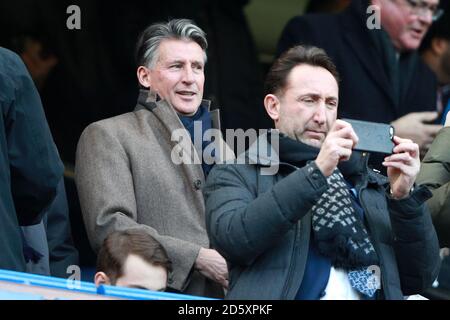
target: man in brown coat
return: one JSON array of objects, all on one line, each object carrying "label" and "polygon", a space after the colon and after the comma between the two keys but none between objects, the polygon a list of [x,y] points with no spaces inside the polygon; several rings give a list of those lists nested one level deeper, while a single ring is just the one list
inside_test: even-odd
[{"label": "man in brown coat", "polygon": [[[209,240],[205,229],[204,202],[201,190],[212,164],[205,161],[204,152],[211,145],[204,141],[198,144],[197,123],[201,124],[201,139],[205,129],[218,127],[217,109],[210,113],[208,102],[202,101],[207,43],[204,32],[189,20],[181,19],[152,25],[143,32],[137,44],[137,77],[142,88],[135,111],[92,124],[85,129],[78,144],[75,175],[82,210],[89,238],[96,252],[105,238],[114,231],[141,227],[163,245],[173,265],[173,271],[169,274],[168,287],[187,294],[220,297],[228,284],[228,274],[226,262],[217,251],[209,248]],[[218,161],[225,156],[219,147],[212,154]],[[221,147],[225,148],[224,140],[218,139]]]}]

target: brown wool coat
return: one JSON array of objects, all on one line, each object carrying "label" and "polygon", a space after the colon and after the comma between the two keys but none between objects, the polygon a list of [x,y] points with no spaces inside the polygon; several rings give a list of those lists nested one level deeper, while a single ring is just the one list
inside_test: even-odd
[{"label": "brown wool coat", "polygon": [[[164,100],[154,103],[148,101],[148,91],[141,90],[136,111],[91,124],[85,130],[80,139],[77,150],[75,176],[80,202],[89,239],[94,250],[98,250],[106,236],[113,231],[131,228],[142,228],[159,241],[165,248],[173,265],[173,271],[169,276],[168,286],[188,294],[210,296],[217,296],[221,289],[192,268],[201,247],[209,248],[209,241],[205,227],[205,210],[202,189],[205,179],[201,164],[175,164],[171,157],[174,150],[178,152],[182,149],[198,158],[197,153],[186,149],[193,146],[188,133],[184,128],[175,111]],[[180,149],[176,141],[171,141],[171,132],[181,128],[184,141],[190,141]],[[219,126],[218,109],[211,112],[214,129]],[[234,156],[221,139],[221,147],[226,148],[227,153],[222,155],[225,159]]]}]

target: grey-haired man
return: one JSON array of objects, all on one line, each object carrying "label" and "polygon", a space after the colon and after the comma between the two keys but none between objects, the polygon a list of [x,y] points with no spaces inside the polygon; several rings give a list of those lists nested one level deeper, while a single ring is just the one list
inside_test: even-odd
[{"label": "grey-haired man", "polygon": [[[136,109],[132,112],[91,124],[82,134],[77,150],[76,169],[76,182],[83,214],[91,244],[97,250],[107,235],[114,231],[132,228],[143,228],[164,246],[173,264],[173,270],[169,276],[168,287],[184,293],[216,297],[220,297],[228,284],[228,271],[224,258],[214,250],[209,248],[209,240],[205,229],[204,204],[201,188],[212,165],[200,160],[208,143],[202,143],[202,150],[193,151],[194,123],[201,122],[202,132],[219,124],[217,110],[210,111],[208,102],[202,101],[207,42],[204,32],[190,20],[178,19],[149,26],[139,38],[136,49],[137,75],[141,89]],[[177,146],[177,141],[173,141],[173,132],[182,132],[185,144],[180,151],[190,153],[196,161],[180,163],[174,160],[173,153]]]}]

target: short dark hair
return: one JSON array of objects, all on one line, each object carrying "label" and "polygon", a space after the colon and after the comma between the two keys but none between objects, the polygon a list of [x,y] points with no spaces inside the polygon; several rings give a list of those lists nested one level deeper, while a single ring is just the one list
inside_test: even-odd
[{"label": "short dark hair", "polygon": [[99,251],[97,261],[97,272],[104,272],[110,279],[113,286],[123,274],[123,270],[124,264],[129,255],[132,254],[139,256],[145,261],[151,264],[164,267],[169,273],[172,269],[172,265],[165,250],[159,242],[142,229],[130,229],[123,231],[116,231],[108,235]]},{"label": "short dark hair", "polygon": [[450,40],[450,13],[448,10],[450,9],[450,5],[447,5],[447,9],[438,21],[434,22],[431,26],[425,37],[422,42],[420,49],[421,53],[422,52],[431,48],[432,40],[436,38],[447,39],[445,40]]},{"label": "short dark hair", "polygon": [[328,56],[324,50],[313,46],[298,45],[290,49],[284,53],[276,60],[268,73],[265,83],[265,94],[273,94],[282,93],[286,87],[288,78],[291,72],[296,66],[304,64],[317,67],[321,67],[329,71],[334,77],[339,84],[339,75],[336,67],[329,56]]}]

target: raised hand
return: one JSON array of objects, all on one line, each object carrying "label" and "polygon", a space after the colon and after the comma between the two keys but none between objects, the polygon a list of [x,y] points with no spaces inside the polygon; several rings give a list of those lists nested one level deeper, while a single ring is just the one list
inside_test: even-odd
[{"label": "raised hand", "polygon": [[396,199],[402,199],[408,196],[413,186],[420,169],[420,160],[419,145],[408,139],[402,139],[396,136],[394,139],[396,146],[393,150],[394,154],[385,158],[383,165],[387,168],[387,172],[391,188],[392,197]]},{"label": "raised hand", "polygon": [[331,175],[340,161],[347,161],[351,156],[353,147],[358,143],[358,138],[351,125],[343,120],[336,120],[335,124],[334,124],[323,143],[318,156],[316,160],[316,164],[323,174],[327,177]]}]

